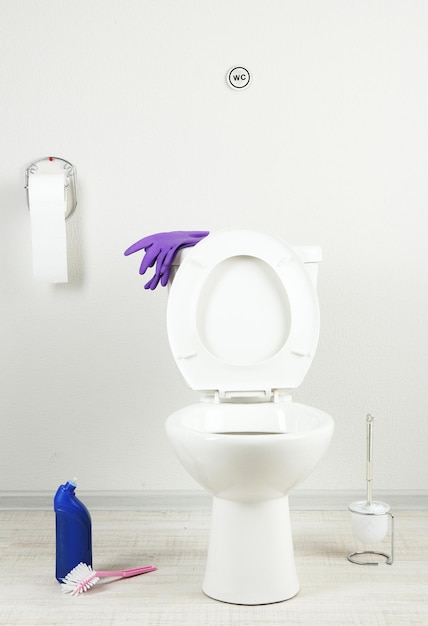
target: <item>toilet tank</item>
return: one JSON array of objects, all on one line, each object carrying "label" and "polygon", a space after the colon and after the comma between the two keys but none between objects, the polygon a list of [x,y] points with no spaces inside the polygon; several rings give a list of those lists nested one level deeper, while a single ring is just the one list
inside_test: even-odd
[{"label": "toilet tank", "polygon": [[[303,263],[316,290],[317,286],[318,268],[319,264],[322,259],[322,251],[320,247],[315,245],[294,246],[290,246]],[[172,282],[178,269],[178,268],[184,259],[191,251],[192,247],[186,248],[179,251],[175,257],[171,268],[169,282],[170,284]]]}]

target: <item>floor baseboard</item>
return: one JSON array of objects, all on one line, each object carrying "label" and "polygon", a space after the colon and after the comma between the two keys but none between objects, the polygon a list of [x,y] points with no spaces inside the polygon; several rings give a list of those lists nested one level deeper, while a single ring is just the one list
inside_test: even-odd
[{"label": "floor baseboard", "polygon": [[[206,492],[198,490],[186,491],[79,491],[79,497],[89,509],[98,510],[164,510],[187,509],[209,509],[211,505],[211,498]],[[365,499],[365,494],[358,491],[317,491],[295,490],[290,496],[290,508],[296,510],[346,510],[351,502]],[[54,492],[7,492],[0,492],[0,510],[51,510],[53,506],[53,500]],[[390,490],[376,494],[376,499],[390,504],[392,509],[411,509],[428,510],[428,492],[422,491],[394,491]]]}]

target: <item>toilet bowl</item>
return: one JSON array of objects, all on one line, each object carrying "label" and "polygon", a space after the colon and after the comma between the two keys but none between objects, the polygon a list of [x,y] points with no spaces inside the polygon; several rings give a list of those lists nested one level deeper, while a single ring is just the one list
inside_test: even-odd
[{"label": "toilet bowl", "polygon": [[294,558],[287,494],[309,475],[328,447],[333,433],[333,419],[323,411],[291,401],[291,390],[300,384],[311,364],[318,339],[319,321],[315,266],[321,258],[319,248],[294,249],[273,237],[251,231],[226,231],[211,235],[177,259],[178,267],[172,275],[167,312],[168,337],[174,358],[188,385],[200,394],[200,402],[178,410],[166,419],[166,432],[181,463],[196,482],[213,496],[212,520],[206,568],[202,589],[209,597],[226,602],[251,605],[278,602],[293,597],[300,590]]}]

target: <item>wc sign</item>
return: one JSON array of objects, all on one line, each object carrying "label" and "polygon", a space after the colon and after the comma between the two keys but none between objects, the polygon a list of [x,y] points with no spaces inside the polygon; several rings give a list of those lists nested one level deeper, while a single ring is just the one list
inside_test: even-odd
[{"label": "wc sign", "polygon": [[243,89],[248,86],[251,80],[251,76],[249,71],[244,67],[240,66],[236,66],[228,71],[227,76],[227,81],[230,86],[235,89]]}]

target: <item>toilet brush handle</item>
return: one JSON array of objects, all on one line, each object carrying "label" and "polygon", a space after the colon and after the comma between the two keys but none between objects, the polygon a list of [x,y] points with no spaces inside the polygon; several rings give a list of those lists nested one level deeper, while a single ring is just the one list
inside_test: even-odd
[{"label": "toilet brush handle", "polygon": [[96,575],[101,578],[104,577],[118,577],[127,578],[154,571],[157,569],[155,566],[150,565],[150,566],[121,570],[116,570],[96,571]]},{"label": "toilet brush handle", "polygon": [[366,474],[367,482],[367,501],[370,505],[372,501],[372,492],[373,470],[372,462],[373,444],[373,435],[374,417],[370,414],[368,414],[366,419],[367,431],[367,470]]}]

